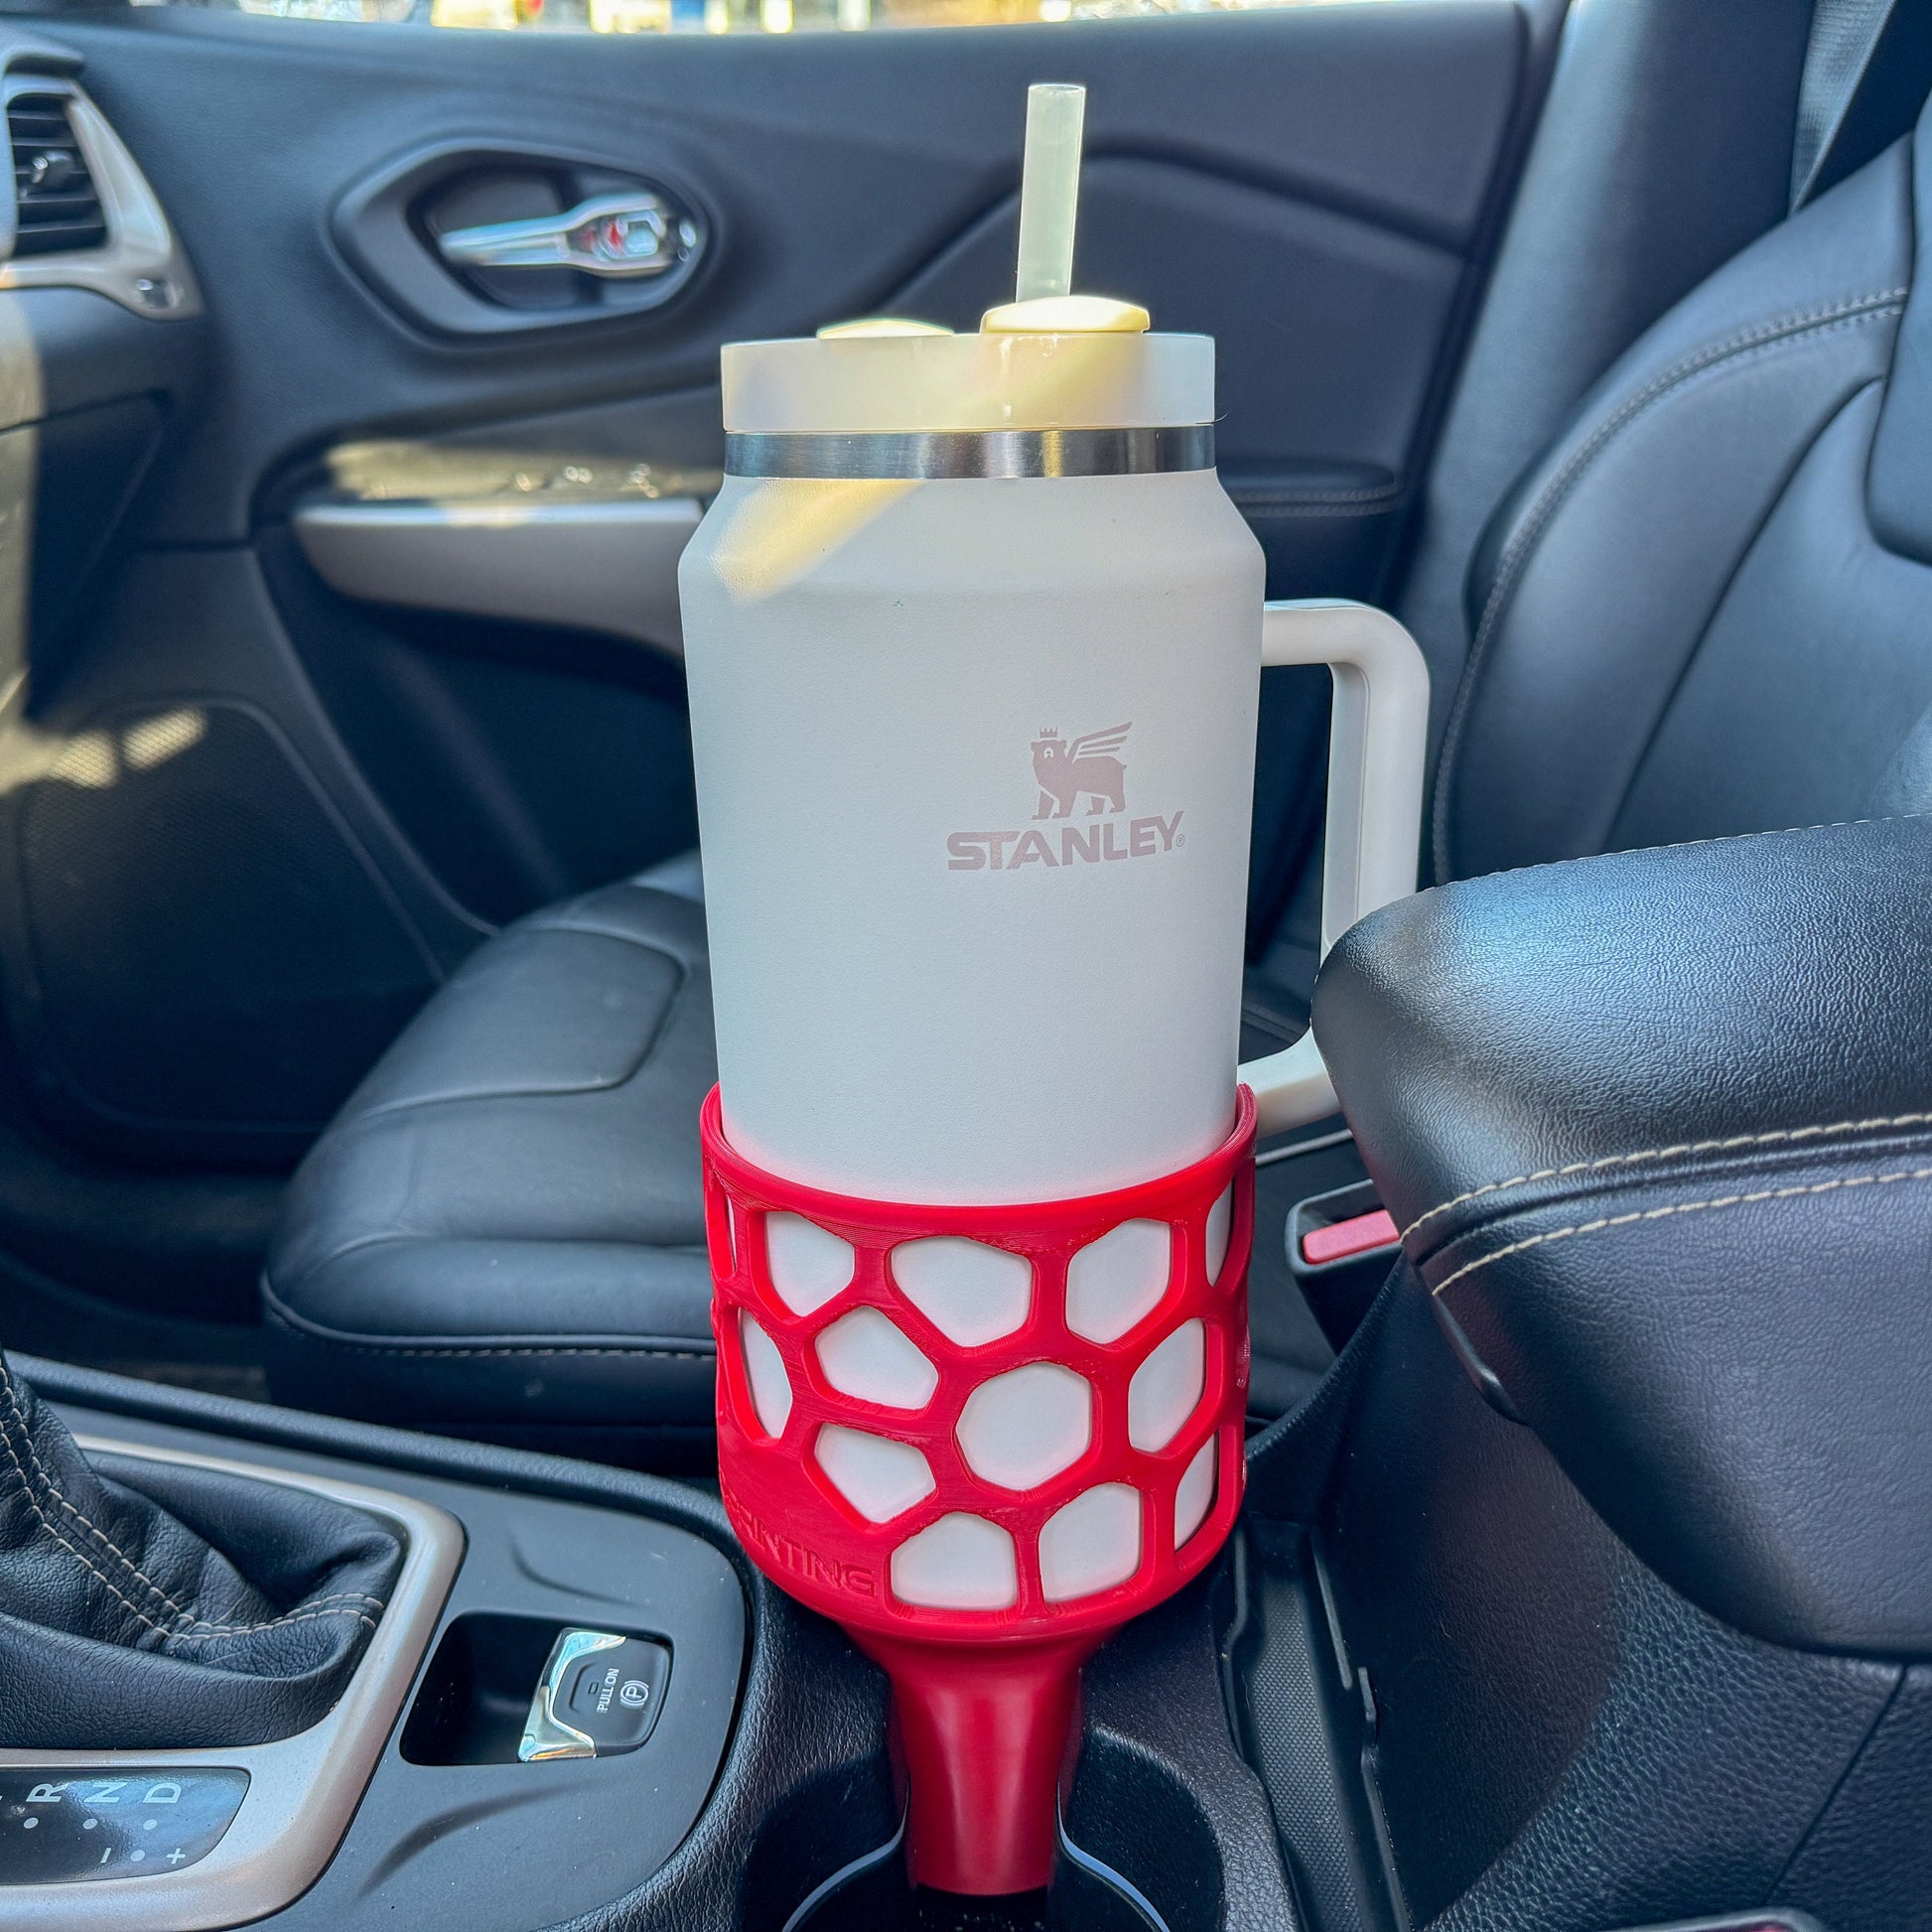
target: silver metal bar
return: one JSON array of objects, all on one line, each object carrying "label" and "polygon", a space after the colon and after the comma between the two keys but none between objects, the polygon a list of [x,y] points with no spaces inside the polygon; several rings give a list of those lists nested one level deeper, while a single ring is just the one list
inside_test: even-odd
[{"label": "silver metal bar", "polygon": [[858,434],[741,433],[727,437],[726,475],[752,478],[917,481],[936,480],[1065,478],[1206,470],[1214,466],[1214,429],[1212,424],[1137,428],[862,433]]},{"label": "silver metal bar", "polygon": [[703,515],[695,497],[551,501],[496,497],[439,502],[315,502],[298,506],[292,522],[306,557],[327,583],[343,595],[368,602],[596,631],[640,643],[674,657],[683,655],[676,576],[679,557]]},{"label": "silver metal bar", "polygon": [[1330,1133],[1262,1152],[1256,1156],[1254,1165],[1258,1169],[1292,1159],[1323,1151],[1352,1142],[1354,1138],[1352,1131],[1345,1128]]},{"label": "silver metal bar", "polygon": [[657,276],[676,266],[698,247],[701,237],[696,222],[655,194],[640,190],[630,194],[594,198],[558,214],[452,229],[438,236],[438,249],[446,264],[469,269],[567,267],[600,277],[631,279]]}]

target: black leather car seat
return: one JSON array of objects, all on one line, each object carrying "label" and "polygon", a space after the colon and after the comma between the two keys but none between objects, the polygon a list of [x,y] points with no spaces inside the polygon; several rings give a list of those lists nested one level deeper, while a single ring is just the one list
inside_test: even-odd
[{"label": "black leather car seat", "polygon": [[1919,132],[1733,259],[1650,330],[1607,375],[1494,519],[1471,576],[1472,645],[1440,761],[1434,809],[1435,872],[1446,879],[1557,858],[1856,816],[1867,811],[1913,724],[1932,704],[1932,274],[1915,279],[1914,186],[1932,166],[1932,127]]},{"label": "black leather car seat", "polygon": [[[1439,877],[1587,853],[1862,815],[1932,773],[1932,273],[1915,281],[1914,206],[1932,222],[1932,133],[1919,132],[1734,258],[1652,328],[1604,378],[1499,513],[1472,576],[1475,638],[1441,761],[1433,820]],[[536,915],[485,946],[393,1045],[296,1175],[265,1278],[272,1389],[287,1403],[488,1434],[567,1429],[586,1451],[621,1453],[655,1432],[702,1431],[709,1417],[710,1343],[695,1152],[695,1110],[712,1073],[700,907],[647,885],[631,883]]]},{"label": "black leather car seat", "polygon": [[695,863],[599,890],[521,920],[474,953],[378,1062],[293,1177],[263,1283],[271,1380],[277,1399],[306,1408],[517,1439],[524,1434],[622,1461],[710,1434],[712,1355],[696,1131],[697,1107],[716,1076],[703,915]]},{"label": "black leather car seat", "polygon": [[[699,860],[693,853],[521,920],[476,952],[387,1051],[296,1173],[262,1285],[273,1390],[284,1403],[625,1460],[675,1461],[682,1447],[709,1452],[714,1361],[696,1131],[697,1108],[716,1077]],[[1266,1054],[1291,1043],[1307,1019],[1258,987],[1244,1006],[1243,1053]]]}]

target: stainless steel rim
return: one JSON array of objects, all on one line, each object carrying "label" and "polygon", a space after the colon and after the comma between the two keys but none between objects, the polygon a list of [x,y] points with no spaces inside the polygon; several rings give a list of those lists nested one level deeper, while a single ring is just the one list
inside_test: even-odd
[{"label": "stainless steel rim", "polygon": [[1208,470],[1214,466],[1214,427],[1207,424],[1139,428],[863,433],[857,434],[738,433],[727,436],[726,475],[748,478],[901,481],[1090,477]]}]

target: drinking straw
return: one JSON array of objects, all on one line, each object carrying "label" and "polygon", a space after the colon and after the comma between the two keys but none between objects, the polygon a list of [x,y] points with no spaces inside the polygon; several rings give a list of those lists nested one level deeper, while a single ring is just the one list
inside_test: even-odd
[{"label": "drinking straw", "polygon": [[1067,296],[1071,291],[1085,97],[1084,86],[1067,83],[1037,83],[1030,86],[1022,185],[1016,298],[1019,302]]}]

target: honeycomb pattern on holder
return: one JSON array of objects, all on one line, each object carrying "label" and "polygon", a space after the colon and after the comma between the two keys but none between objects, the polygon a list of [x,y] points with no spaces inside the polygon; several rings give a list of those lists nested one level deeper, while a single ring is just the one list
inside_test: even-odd
[{"label": "honeycomb pattern on holder", "polygon": [[[781,1182],[707,1159],[707,1195],[719,1305],[721,1437],[731,1439],[726,1497],[754,1555],[836,1595],[872,1598],[875,1617],[916,1626],[926,1616],[1062,1623],[1069,1611],[1109,1606],[1121,1615],[1174,1587],[1210,1552],[1189,1547],[1205,1530],[1224,1531],[1238,1501],[1247,1359],[1245,1290],[1252,1184],[1243,1147],[1214,1169],[1172,1178],[1170,1200],[1133,1189],[1134,1213],[1096,1213],[1082,1226],[1078,1203],[1010,1210],[1011,1227],[955,1231],[962,1212],[843,1201],[801,1208]],[[767,1524],[747,1499],[754,1487],[782,1502],[783,1526]],[[757,1485],[732,1481],[751,1466]]]}]

